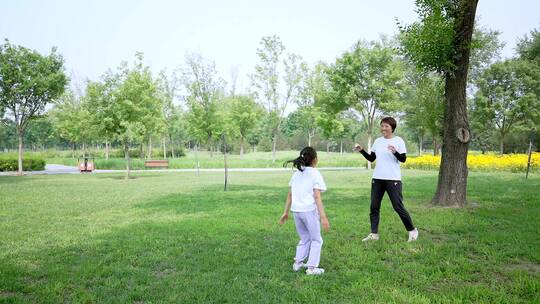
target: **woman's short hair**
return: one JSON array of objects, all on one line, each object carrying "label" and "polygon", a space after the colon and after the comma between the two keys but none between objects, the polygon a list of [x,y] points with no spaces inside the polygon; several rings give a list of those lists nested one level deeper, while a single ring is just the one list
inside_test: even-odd
[{"label": "woman's short hair", "polygon": [[385,123],[391,126],[392,130],[393,133],[397,126],[397,124],[396,120],[392,117],[386,117],[381,120],[380,124]]}]

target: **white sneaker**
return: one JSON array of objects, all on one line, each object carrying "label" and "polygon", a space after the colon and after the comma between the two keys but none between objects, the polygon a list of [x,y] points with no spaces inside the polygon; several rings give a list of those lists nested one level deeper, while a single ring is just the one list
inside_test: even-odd
[{"label": "white sneaker", "polygon": [[368,236],[363,239],[362,238],[362,242],[370,241],[372,240],[376,241],[379,240],[379,234],[372,233],[371,232]]},{"label": "white sneaker", "polygon": [[414,230],[410,231],[409,232],[408,242],[416,241],[418,238],[419,233],[417,229],[415,228]]},{"label": "white sneaker", "polygon": [[301,268],[305,268],[306,267],[305,263],[301,262],[297,263],[298,262],[294,262],[293,265],[293,270],[296,272],[300,270]]},{"label": "white sneaker", "polygon": [[322,268],[309,268],[306,270],[306,274],[309,275],[322,275],[324,273],[324,269]]}]

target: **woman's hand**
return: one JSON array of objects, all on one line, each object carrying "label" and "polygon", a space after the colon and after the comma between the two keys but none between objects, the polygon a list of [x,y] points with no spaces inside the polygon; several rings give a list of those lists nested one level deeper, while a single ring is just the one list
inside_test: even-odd
[{"label": "woman's hand", "polygon": [[278,223],[281,225],[283,225],[286,221],[288,218],[288,213],[283,213],[281,217],[280,218]]},{"label": "woman's hand", "polygon": [[363,150],[363,148],[360,144],[356,143],[353,149],[354,152],[359,152]]},{"label": "woman's hand", "polygon": [[397,151],[395,147],[396,146],[390,145],[388,145],[388,149],[391,153],[395,153]]},{"label": "woman's hand", "polygon": [[327,217],[322,217],[321,219],[321,223],[324,231],[328,231],[330,229],[330,225],[328,220]]}]

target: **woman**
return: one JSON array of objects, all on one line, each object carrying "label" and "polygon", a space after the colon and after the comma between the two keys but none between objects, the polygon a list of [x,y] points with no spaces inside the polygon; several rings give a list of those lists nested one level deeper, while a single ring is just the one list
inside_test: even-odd
[{"label": "woman", "polygon": [[355,145],[354,151],[360,152],[368,161],[372,162],[377,160],[372,179],[370,216],[371,226],[371,233],[361,241],[379,240],[378,230],[380,209],[382,199],[385,192],[387,192],[393,207],[400,217],[409,234],[408,240],[409,242],[417,240],[418,236],[418,231],[414,226],[410,216],[403,204],[400,162],[406,162],[406,150],[405,143],[402,138],[393,134],[397,125],[395,118],[387,117],[381,120],[380,129],[383,136],[376,139],[373,144],[370,155],[358,144]]}]

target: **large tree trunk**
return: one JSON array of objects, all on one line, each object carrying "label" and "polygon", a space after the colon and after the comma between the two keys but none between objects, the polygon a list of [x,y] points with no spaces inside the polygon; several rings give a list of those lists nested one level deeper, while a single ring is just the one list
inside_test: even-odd
[{"label": "large tree trunk", "polygon": [[105,145],[105,157],[108,161],[109,157],[109,144],[108,140],[106,140]]},{"label": "large tree trunk", "polygon": [[467,162],[468,145],[470,138],[470,132],[468,120],[466,98],[467,74],[468,70],[470,53],[470,44],[474,26],[475,14],[478,0],[461,0],[458,11],[462,15],[457,17],[456,34],[454,41],[455,54],[452,60],[456,67],[453,73],[445,73],[445,91],[444,120],[442,154],[437,189],[432,204],[446,206],[464,206],[466,202],[468,169]]},{"label": "large tree trunk", "polygon": [[17,130],[19,142],[18,147],[18,175],[22,176],[23,174],[23,142],[24,130],[20,129]]},{"label": "large tree trunk", "polygon": [[126,173],[125,178],[127,181],[130,177],[130,160],[129,149],[129,145],[126,141],[124,144],[124,150],[126,162]]}]

